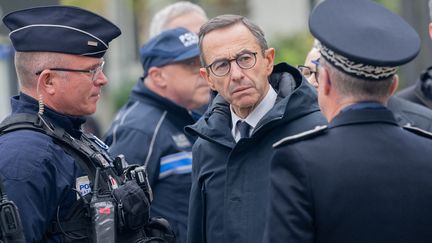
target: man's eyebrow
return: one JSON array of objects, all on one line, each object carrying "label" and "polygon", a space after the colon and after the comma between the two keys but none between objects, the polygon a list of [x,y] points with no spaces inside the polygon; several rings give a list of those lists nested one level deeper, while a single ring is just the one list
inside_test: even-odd
[{"label": "man's eyebrow", "polygon": [[99,62],[92,65],[87,69],[94,69],[98,67],[103,63],[104,63],[104,61],[102,58]]},{"label": "man's eyebrow", "polygon": [[[243,54],[248,53],[253,53],[255,52],[248,49],[244,49],[234,55],[232,58],[237,58],[238,57]],[[215,59],[212,63],[219,61],[223,61],[231,59],[231,58],[223,57],[225,58],[219,58]]]}]

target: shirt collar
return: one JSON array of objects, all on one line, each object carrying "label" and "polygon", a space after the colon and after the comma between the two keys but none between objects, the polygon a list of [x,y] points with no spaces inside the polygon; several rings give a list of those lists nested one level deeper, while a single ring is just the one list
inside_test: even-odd
[{"label": "shirt collar", "polygon": [[270,85],[269,89],[266,95],[263,99],[248,116],[244,119],[242,119],[234,113],[232,106],[230,105],[231,118],[232,124],[232,131],[231,129],[232,134],[237,142],[240,137],[239,133],[236,128],[237,121],[242,120],[246,121],[251,127],[251,132],[254,130],[259,121],[263,118],[266,113],[272,109],[275,103],[277,98],[277,94],[275,90],[273,89],[271,85]]}]

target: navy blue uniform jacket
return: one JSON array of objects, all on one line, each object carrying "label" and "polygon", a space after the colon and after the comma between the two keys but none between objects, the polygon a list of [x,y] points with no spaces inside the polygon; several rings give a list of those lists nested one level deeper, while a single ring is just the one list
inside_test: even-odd
[{"label": "navy blue uniform jacket", "polygon": [[269,198],[269,177],[270,159],[273,152],[272,144],[280,138],[327,123],[318,109],[315,90],[303,79],[298,70],[287,64],[282,63],[275,66],[269,81],[278,94],[276,104],[258,123],[250,138],[242,139],[236,144],[231,133],[231,118],[229,104],[220,96],[216,96],[206,113],[195,125],[185,128],[191,133],[199,136],[193,147],[192,187],[191,191],[188,239],[188,243],[211,243],[215,242],[246,243],[261,242],[264,229],[265,211],[265,206]]},{"label": "navy blue uniform jacket", "polygon": [[[82,176],[83,172],[73,158],[64,152],[61,146],[57,145],[51,137],[36,131],[26,130],[19,130],[0,136],[0,176],[4,181],[8,197],[16,203],[23,223],[25,237],[27,242],[38,242],[42,240],[52,221],[57,218],[57,209],[61,220],[70,210],[72,205],[77,199],[77,194],[74,190],[76,185],[76,178]],[[46,107],[44,117],[50,122],[63,129],[77,139],[81,136],[80,125],[85,122],[85,118],[62,115]],[[11,99],[12,113],[25,113],[36,114],[38,110],[38,102],[32,98],[22,93]],[[60,242],[58,237],[48,236],[48,242]]]},{"label": "navy blue uniform jacket", "polygon": [[185,243],[186,239],[189,196],[191,185],[192,155],[191,151],[195,138],[185,135],[183,130],[186,125],[190,125],[195,122],[190,112],[171,101],[154,93],[143,84],[143,80],[139,79],[130,96],[129,100],[118,113],[106,137],[106,142],[110,147],[109,152],[113,155],[124,154],[129,164],[140,164],[146,166],[154,197],[151,207],[151,216],[161,216],[168,220],[176,233],[179,243]]},{"label": "navy blue uniform jacket", "polygon": [[290,242],[301,243],[384,243],[428,243],[432,242],[432,142],[430,138],[417,135],[398,126],[391,112],[384,108],[380,109],[348,110],[339,114],[329,123],[329,128],[301,141],[279,145],[272,161],[271,172],[271,202],[267,219],[268,223],[265,235],[266,243]]}]

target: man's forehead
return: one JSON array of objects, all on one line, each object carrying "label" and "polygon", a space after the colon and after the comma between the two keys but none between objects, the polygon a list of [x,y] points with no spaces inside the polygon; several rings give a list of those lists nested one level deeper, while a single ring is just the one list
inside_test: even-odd
[{"label": "man's forehead", "polygon": [[211,60],[223,58],[232,58],[241,52],[246,50],[255,52],[260,50],[260,47],[255,37],[244,25],[240,24],[230,26],[223,28],[214,30],[210,32],[205,35],[202,43],[203,49],[203,54],[207,60]]}]

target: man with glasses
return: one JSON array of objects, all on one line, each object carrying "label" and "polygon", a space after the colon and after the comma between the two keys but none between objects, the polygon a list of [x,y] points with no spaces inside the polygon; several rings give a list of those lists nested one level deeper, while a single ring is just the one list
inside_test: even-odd
[{"label": "man with glasses", "polygon": [[199,34],[202,66],[200,70],[201,76],[206,79],[211,89],[218,92],[203,117],[195,124],[186,128],[186,132],[199,137],[193,147],[192,189],[190,197],[188,243],[236,242],[261,243],[264,227],[265,212],[264,208],[268,199],[269,173],[269,159],[273,153],[272,144],[282,137],[310,129],[325,123],[317,105],[315,91],[302,77],[297,69],[285,63],[273,66],[275,50],[268,47],[261,29],[244,17],[235,15],[223,15],[212,19],[202,26]]},{"label": "man with glasses", "polygon": [[128,161],[146,166],[154,196],[151,210],[151,214],[155,216],[162,216],[169,221],[177,235],[179,242],[186,243],[186,235],[189,195],[191,184],[192,156],[191,151],[195,138],[184,134],[183,128],[195,122],[193,110],[204,105],[208,102],[209,90],[207,83],[199,74],[200,65],[199,60],[198,36],[182,27],[168,30],[152,38],[141,48],[140,53],[144,74],[133,89],[128,101],[118,113],[106,137],[106,141],[112,154],[124,154]]},{"label": "man with glasses", "polygon": [[[120,29],[109,21],[98,15],[80,8],[64,6],[49,6],[16,11],[6,15],[2,20],[11,31],[10,37],[15,50],[15,65],[20,88],[20,94],[11,98],[12,115],[25,114],[30,117],[37,117],[36,120],[53,131],[59,131],[70,136],[71,140],[81,141],[83,135],[80,127],[85,121],[84,117],[94,113],[101,93],[101,89],[108,81],[102,70],[104,63],[103,57],[108,48],[108,43],[121,34]],[[27,242],[59,242],[66,237],[64,232],[74,235],[71,231],[67,221],[73,212],[73,207],[79,205],[79,198],[89,192],[89,179],[76,159],[51,137],[34,129],[22,129],[5,134],[0,137],[0,174],[7,189],[9,198],[15,201],[20,211]],[[81,223],[80,227],[90,227],[90,218],[86,225]],[[58,229],[61,221],[64,228]],[[74,230],[82,230],[78,227]]]},{"label": "man with glasses", "polygon": [[302,74],[308,81],[310,83],[316,88],[318,87],[317,78],[317,72],[319,61],[320,56],[319,51],[319,42],[315,39],[314,42],[313,46],[306,56],[304,63],[304,65],[299,65],[298,68]]},{"label": "man with glasses", "polygon": [[370,243],[387,242],[397,243],[416,242],[430,242],[432,237],[432,207],[432,177],[432,134],[410,125],[401,127],[390,110],[385,106],[389,98],[396,90],[398,83],[397,71],[398,67],[414,59],[420,50],[420,38],[413,28],[400,17],[373,1],[365,0],[359,1],[331,0],[320,3],[311,14],[309,20],[310,32],[321,42],[318,75],[318,102],[329,123],[328,127],[287,137],[274,144],[276,151],[271,162],[271,182],[266,230],[264,236],[264,243],[283,243],[287,242],[308,243],[355,243],[366,242]]}]

